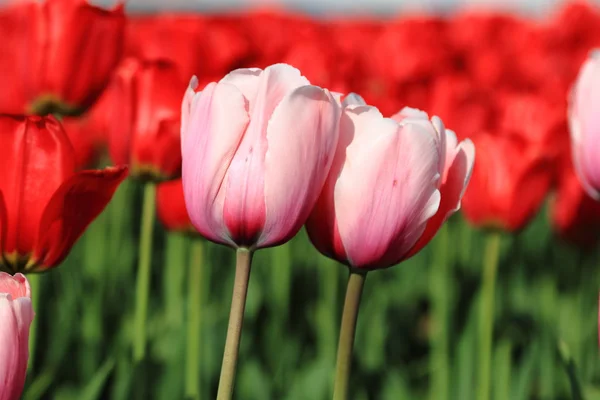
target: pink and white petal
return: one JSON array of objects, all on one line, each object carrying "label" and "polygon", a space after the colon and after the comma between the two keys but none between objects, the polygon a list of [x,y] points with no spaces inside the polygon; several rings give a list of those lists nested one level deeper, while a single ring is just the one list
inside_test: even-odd
[{"label": "pink and white petal", "polygon": [[415,108],[409,107],[405,107],[391,117],[393,119],[398,122],[402,122],[406,118],[429,121],[429,118],[427,113],[421,110]]},{"label": "pink and white petal", "polygon": [[192,102],[194,98],[196,91],[198,87],[198,79],[195,75],[191,79],[189,84],[185,91],[182,103],[181,110],[181,136],[182,140],[187,128],[192,106]]},{"label": "pink and white petal", "polygon": [[600,103],[600,59],[597,53],[593,53],[583,66],[573,91],[569,111],[569,117],[574,165],[582,184],[588,193],[595,198],[599,198],[600,182],[600,154],[597,150],[600,143],[600,117],[594,105]]},{"label": "pink and white petal", "polygon": [[249,111],[251,119],[248,129],[248,134],[255,136],[261,135],[262,137],[266,137],[266,132],[267,124],[276,107],[286,95],[292,92],[296,88],[310,84],[310,82],[301,74],[299,70],[286,64],[276,64],[266,68],[261,74],[256,91],[256,95],[253,99],[249,99],[250,103]]},{"label": "pink and white petal", "polygon": [[454,157],[449,168],[446,172],[446,177],[440,188],[441,200],[436,214],[427,221],[426,229],[405,258],[410,257],[417,253],[430,242],[441,227],[451,215],[460,209],[461,200],[470,178],[474,163],[475,150],[473,144],[470,140],[465,140],[456,148]]},{"label": "pink and white petal", "polygon": [[275,245],[287,240],[297,233],[305,222],[319,196],[329,173],[334,157],[339,135],[338,127],[341,111],[334,97],[327,91],[315,86],[304,86],[298,88],[284,98],[274,112],[267,128],[268,149],[265,159],[265,186],[266,220],[263,232],[258,243],[262,247]]},{"label": "pink and white petal", "polygon": [[14,313],[12,297],[8,294],[0,293],[0,392],[0,399],[18,399],[22,388],[19,384],[20,380],[18,367],[20,362],[21,353],[20,355],[21,346],[19,340],[19,334],[18,323]]},{"label": "pink and white petal", "polygon": [[252,105],[256,98],[261,75],[264,71],[258,68],[241,68],[230,72],[226,76],[221,79],[220,83],[225,83],[230,84],[238,88],[249,103],[249,113],[252,114]]},{"label": "pink and white petal", "polygon": [[436,115],[429,120],[428,114],[418,109],[408,107],[404,107],[401,111],[391,117],[394,120],[402,124],[419,124],[427,134],[433,135],[436,139],[439,155],[439,168],[438,170],[441,176],[442,174],[445,162],[446,141],[445,132],[444,134],[445,128],[443,122]]},{"label": "pink and white petal", "polygon": [[30,327],[34,317],[34,312],[30,298],[22,297],[13,300],[12,305],[17,324],[18,333],[19,355],[17,365],[14,366],[16,375],[14,385],[16,392],[14,393],[19,393],[25,383],[29,357],[29,339]]},{"label": "pink and white petal", "polygon": [[345,107],[351,105],[368,105],[365,101],[361,96],[357,94],[352,92],[345,96],[342,103],[342,107]]},{"label": "pink and white petal", "polygon": [[201,234],[211,240],[222,243],[232,244],[223,220],[224,186],[225,176],[242,139],[249,120],[246,100],[240,91],[232,85],[211,83],[201,92],[195,95],[188,127],[183,141],[182,156],[182,175],[186,206],[192,223]]},{"label": "pink and white petal", "polygon": [[[390,250],[391,243],[398,247],[393,250],[399,257],[409,251],[423,231],[426,221],[437,211],[438,205],[435,194],[439,177],[437,169],[439,156],[436,147],[435,138],[425,133],[418,124],[402,126],[390,119],[377,118],[375,114],[369,112],[351,116],[357,128],[366,129],[373,133],[373,141],[369,145],[362,140],[352,142],[348,148],[346,161],[335,188],[334,198],[340,235],[348,256],[350,264],[356,267],[383,267],[380,263]],[[354,138],[366,137],[364,133]]]},{"label": "pink and white petal", "polygon": [[31,297],[30,285],[24,275],[19,273],[14,275],[14,276],[4,272],[0,272],[0,293],[10,294],[13,299],[24,297]]},{"label": "pink and white petal", "polygon": [[266,215],[265,204],[265,155],[267,151],[267,139],[259,135],[250,135],[247,131],[237,149],[225,176],[223,212],[223,220],[228,230],[230,239],[238,246],[253,247],[258,239],[264,227]]}]

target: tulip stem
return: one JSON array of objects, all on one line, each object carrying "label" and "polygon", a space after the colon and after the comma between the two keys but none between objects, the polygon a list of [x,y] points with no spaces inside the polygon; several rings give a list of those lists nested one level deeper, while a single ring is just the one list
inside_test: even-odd
[{"label": "tulip stem", "polygon": [[492,232],[487,236],[483,264],[481,303],[479,319],[479,368],[480,374],[477,400],[489,400],[490,396],[490,378],[493,337],[494,310],[495,288],[495,284],[500,253],[501,236],[500,232]]},{"label": "tulip stem", "polygon": [[356,269],[350,269],[346,292],[338,345],[336,371],[333,400],[348,400],[348,390],[351,367],[353,346],[354,342],[357,320],[362,293],[367,273]]},{"label": "tulip stem", "polygon": [[34,364],[37,338],[37,329],[40,312],[39,307],[41,294],[41,274],[37,273],[29,274],[28,279],[30,287],[32,307],[35,313],[37,313],[38,317],[33,319],[30,326],[29,345],[29,350],[28,371],[31,371]]},{"label": "tulip stem", "polygon": [[236,266],[231,308],[224,352],[220,377],[218,389],[217,400],[230,400],[232,397],[236,371],[244,313],[253,253],[249,250],[244,248],[238,248],[236,255]]},{"label": "tulip stem", "polygon": [[186,371],[185,394],[186,399],[192,399],[196,400],[200,399],[200,370],[201,366],[200,362],[201,328],[202,296],[203,278],[203,241],[197,238],[193,238],[191,246],[191,255],[189,264],[188,283],[188,309],[187,322]]},{"label": "tulip stem", "polygon": [[151,258],[153,243],[153,229],[155,217],[156,190],[154,183],[146,183],[144,187],[143,204],[138,260],[138,269],[136,293],[136,299],[133,352],[134,362],[142,361],[145,357],[146,347],[146,322],[147,318],[151,271]]},{"label": "tulip stem", "polygon": [[446,223],[440,229],[435,240],[435,249],[434,264],[430,272],[430,292],[432,307],[432,314],[434,323],[430,338],[431,349],[430,358],[431,383],[429,396],[431,400],[447,400],[450,392],[449,371],[450,360],[449,353],[449,342],[448,338],[451,297],[450,292],[452,287],[451,262],[448,258],[449,254],[448,241],[449,227]]}]

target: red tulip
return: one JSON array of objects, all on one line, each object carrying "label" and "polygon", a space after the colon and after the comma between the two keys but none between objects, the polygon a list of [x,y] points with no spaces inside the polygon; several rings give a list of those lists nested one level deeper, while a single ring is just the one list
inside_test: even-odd
[{"label": "red tulip", "polygon": [[205,50],[205,38],[208,33],[206,17],[200,15],[180,14],[155,14],[141,17],[130,18],[127,29],[126,55],[140,59],[151,60],[167,59],[176,64],[182,76],[187,79],[194,75],[204,75],[207,64],[210,64],[210,55]]},{"label": "red tulip", "polygon": [[44,270],[55,266],[61,262],[88,225],[106,206],[119,184],[127,176],[127,168],[121,167],[75,172],[76,162],[72,147],[60,123],[52,117],[26,117],[2,115],[0,119],[0,147],[4,149],[4,155],[0,159],[0,254],[0,270],[29,272]]},{"label": "red tulip", "polygon": [[0,93],[0,112],[20,114],[27,112],[42,114],[57,112],[64,114],[78,113],[92,104],[105,86],[120,57],[125,24],[124,6],[120,3],[112,10],[105,10],[92,5],[85,0],[46,0],[41,2],[30,0],[15,3],[0,11],[0,35],[3,39],[3,50],[0,56],[0,76],[3,82],[3,89]]},{"label": "red tulip", "polygon": [[190,220],[185,203],[182,181],[182,179],[177,179],[168,182],[160,183],[157,187],[157,214],[160,221],[167,230],[172,231],[177,231],[197,234],[196,230],[193,226]]},{"label": "red tulip", "polygon": [[110,88],[112,110],[112,122],[109,128],[109,151],[114,162],[118,164],[131,164],[131,177],[155,180],[155,181],[173,179],[179,175],[181,170],[180,127],[181,100],[187,86],[173,63],[165,61],[143,61],[127,58],[119,68],[116,75],[114,86]]},{"label": "red tulip", "polygon": [[503,94],[496,96],[499,110],[495,128],[476,135],[473,139],[479,155],[470,185],[464,197],[463,208],[465,215],[469,221],[477,225],[490,226],[516,232],[524,227],[538,212],[550,190],[555,178],[555,167],[564,149],[561,145],[567,137],[565,108],[564,104],[554,104],[536,96],[526,95]]},{"label": "red tulip", "polygon": [[469,187],[466,192],[462,203],[465,216],[472,224],[505,229],[509,231],[515,231],[520,229],[528,223],[538,211],[547,195],[552,182],[551,160],[543,157],[523,139],[518,137],[502,136],[496,137],[488,133],[484,133],[477,136],[473,140],[478,152],[478,161],[473,173]]}]

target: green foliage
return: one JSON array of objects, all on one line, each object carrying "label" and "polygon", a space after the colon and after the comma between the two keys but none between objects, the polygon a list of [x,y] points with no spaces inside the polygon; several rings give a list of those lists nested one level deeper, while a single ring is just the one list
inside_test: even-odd
[{"label": "green foliage", "polygon": [[[127,182],[118,192],[107,210],[93,223],[62,266],[39,277],[35,351],[24,396],[25,400],[115,399],[184,399],[186,357],[190,356],[186,336],[189,249],[192,238],[166,234],[158,225],[155,233],[147,330],[149,343],[146,361],[138,366],[132,362],[133,318],[141,193],[135,183]],[[427,399],[476,400],[478,320],[483,236],[457,216],[449,222],[445,238],[438,236],[424,251],[400,266],[368,274],[358,323],[351,383],[352,399]],[[575,381],[586,399],[600,398],[600,375],[597,332],[599,276],[598,252],[587,253],[567,246],[554,237],[544,212],[521,234],[503,241],[496,292],[492,370],[492,399],[497,400],[570,400]],[[338,330],[346,278],[345,268],[319,255],[302,231],[290,244],[257,252],[251,276],[235,395],[237,399],[321,400],[331,398]],[[234,271],[233,250],[206,242],[202,288],[199,389],[201,400],[215,397],[225,337]]]}]

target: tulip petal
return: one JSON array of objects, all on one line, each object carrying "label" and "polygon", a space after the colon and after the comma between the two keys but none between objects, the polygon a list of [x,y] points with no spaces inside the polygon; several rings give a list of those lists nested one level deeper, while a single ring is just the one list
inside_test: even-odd
[{"label": "tulip petal", "polygon": [[256,98],[258,88],[263,70],[256,68],[245,68],[243,69],[239,69],[232,71],[222,78],[219,83],[225,83],[233,85],[242,93],[244,97],[250,104],[250,114],[252,111],[252,105]]},{"label": "tulip petal", "polygon": [[428,244],[438,231],[444,222],[454,213],[459,210],[462,197],[470,179],[474,163],[475,155],[475,148],[472,142],[468,139],[462,142],[456,148],[456,135],[451,131],[446,131],[448,134],[447,168],[444,172],[443,181],[440,188],[441,200],[438,210],[434,216],[429,219],[425,230],[417,242],[406,257],[407,258],[419,252],[424,246]]},{"label": "tulip petal", "polygon": [[165,228],[170,231],[194,231],[185,205],[185,201],[182,183],[182,179],[177,179],[159,184],[156,189],[157,191],[157,216]]},{"label": "tulip petal", "polygon": [[352,92],[345,96],[342,102],[342,107],[348,106],[349,105],[368,105],[365,101],[361,96],[357,94]]},{"label": "tulip petal", "polygon": [[181,143],[183,143],[183,136],[187,130],[189,120],[192,108],[192,102],[195,96],[196,91],[199,85],[198,78],[195,76],[193,76],[190,81],[189,85],[186,89],[182,103],[181,110],[181,123],[180,127],[181,139]]},{"label": "tulip petal", "polygon": [[400,124],[390,119],[382,118],[380,113],[372,107],[358,107],[344,111],[351,118],[342,120],[341,130],[354,130],[354,139],[347,149],[345,163],[335,188],[334,199],[337,212],[339,231],[351,266],[371,268],[379,266],[390,266],[402,259],[422,234],[428,219],[435,214],[439,206],[440,196],[437,187],[439,177],[438,168],[439,156],[435,138],[423,130],[420,124]]},{"label": "tulip petal", "polygon": [[31,291],[29,283],[23,274],[18,273],[14,275],[14,276],[4,272],[0,272],[0,293],[5,293],[11,295],[12,299],[17,299],[23,297],[31,298]]},{"label": "tulip petal", "polygon": [[578,176],[584,188],[596,200],[600,199],[600,155],[597,148],[600,141],[600,116],[594,106],[600,102],[600,56],[593,55],[584,65],[573,90],[569,104],[569,123],[572,142],[573,162]]},{"label": "tulip petal", "polygon": [[194,96],[188,129],[183,138],[183,154],[182,175],[186,206],[191,220],[197,230],[208,239],[221,243],[233,245],[228,231],[223,219],[223,210],[226,174],[249,122],[248,105],[242,93],[232,85],[224,83],[211,83],[205,89]]},{"label": "tulip petal", "polygon": [[21,352],[22,348],[20,341],[19,328],[13,307],[13,298],[8,294],[0,293],[0,394],[0,399],[14,400],[19,398],[22,390],[25,377],[20,377]]},{"label": "tulip petal", "polygon": [[258,242],[258,247],[271,246],[286,241],[298,232],[305,222],[319,195],[329,172],[334,156],[338,138],[338,123],[340,115],[340,109],[330,93],[316,86],[303,86],[293,91],[290,95],[285,97],[273,113],[267,129],[268,148],[265,160],[265,193],[266,219],[263,232]]},{"label": "tulip petal", "polygon": [[119,184],[126,178],[128,171],[126,167],[112,167],[100,171],[94,170],[81,171],[63,183],[54,194],[44,210],[41,218],[39,235],[33,253],[33,257],[37,265],[30,267],[34,270],[43,270],[56,265],[61,262],[75,242],[81,235],[85,229],[104,209],[112,197]]}]

